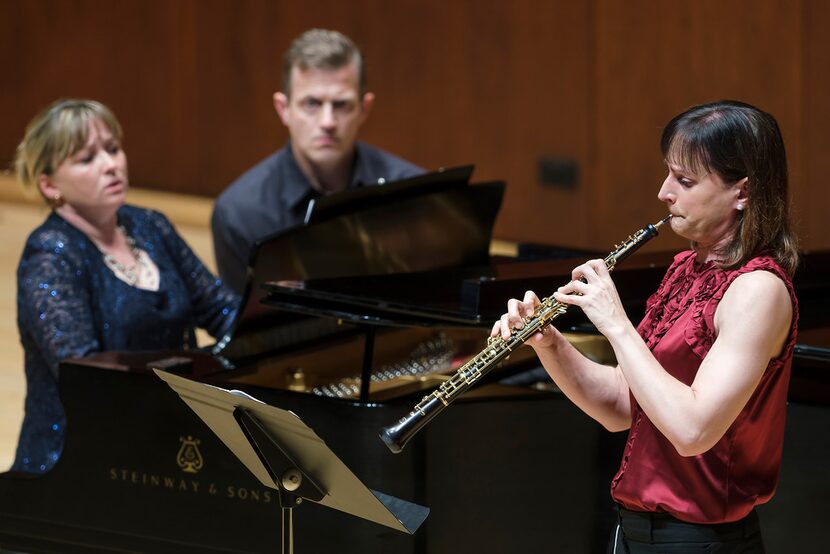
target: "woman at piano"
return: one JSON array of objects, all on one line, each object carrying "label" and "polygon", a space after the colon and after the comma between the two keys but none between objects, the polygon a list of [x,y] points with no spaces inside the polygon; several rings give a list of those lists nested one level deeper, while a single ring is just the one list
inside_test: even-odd
[{"label": "woman at piano", "polygon": [[[692,242],[690,249],[676,255],[657,291],[648,300],[644,319],[635,327],[625,314],[611,276],[602,260],[592,260],[573,269],[571,282],[554,293],[555,300],[580,307],[614,349],[618,366],[596,365],[576,351],[553,326],[528,341],[557,386],[583,411],[611,431],[629,430],[621,465],[611,484],[611,494],[620,509],[608,552],[764,552],[755,506],[769,501],[774,492],[781,464],[787,390],[798,312],[791,279],[799,258],[788,214],[787,165],[782,137],[774,117],[745,103],[726,101],[692,107],[668,122],[660,141],[668,173],[657,196],[669,208],[672,231]],[[513,299],[491,333],[507,337],[540,302],[536,294],[528,291],[522,300]]]},{"label": "woman at piano", "polygon": [[43,110],[30,123],[17,150],[16,171],[22,186],[38,191],[51,210],[45,221],[28,236],[17,272],[18,327],[24,351],[27,386],[24,418],[12,471],[42,473],[51,469],[60,457],[67,422],[57,393],[59,361],[104,350],[168,350],[195,346],[193,328],[202,327],[217,338],[230,331],[240,299],[206,269],[162,213],[125,204],[128,187],[127,157],[122,147],[122,129],[109,108],[92,100],[60,100]]}]

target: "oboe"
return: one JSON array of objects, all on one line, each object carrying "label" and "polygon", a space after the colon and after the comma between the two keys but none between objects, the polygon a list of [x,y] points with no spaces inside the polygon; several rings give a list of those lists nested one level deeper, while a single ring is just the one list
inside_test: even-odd
[{"label": "oboe", "polygon": [[[391,426],[383,428],[379,436],[393,453],[399,453],[413,436],[430,421],[445,409],[449,404],[500,363],[513,351],[539,332],[554,319],[566,312],[568,305],[555,300],[552,295],[541,300],[534,313],[523,320],[524,326],[520,329],[512,329],[510,339],[505,339],[500,336],[488,338],[487,345],[481,352],[462,366],[455,374],[417,404],[410,413]],[[670,215],[654,224],[649,224],[630,236],[615,248],[603,261],[610,272],[618,263],[625,259],[658,233],[658,228],[667,222],[672,216]]]}]

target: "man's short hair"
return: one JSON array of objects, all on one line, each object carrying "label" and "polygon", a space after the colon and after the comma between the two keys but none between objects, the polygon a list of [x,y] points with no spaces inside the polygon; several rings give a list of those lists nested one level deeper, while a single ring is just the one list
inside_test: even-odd
[{"label": "man's short hair", "polygon": [[291,90],[291,76],[294,66],[304,71],[310,69],[335,70],[346,66],[353,62],[357,65],[359,80],[359,93],[363,94],[366,84],[366,77],[362,54],[352,40],[337,31],[321,29],[312,29],[305,32],[296,39],[286,53],[283,60],[282,77],[283,92],[290,97]]}]

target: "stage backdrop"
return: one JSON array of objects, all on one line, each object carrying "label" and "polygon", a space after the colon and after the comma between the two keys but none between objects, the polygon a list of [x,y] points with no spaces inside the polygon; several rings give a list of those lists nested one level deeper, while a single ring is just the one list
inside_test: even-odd
[{"label": "stage backdrop", "polygon": [[[658,146],[660,129],[671,116],[693,104],[725,98],[743,99],[777,115],[788,145],[798,228],[806,248],[830,248],[830,235],[821,228],[829,216],[824,157],[830,145],[830,74],[830,4],[821,0],[667,1],[473,0],[319,0],[315,2],[214,0],[1,0],[0,5],[0,164],[8,165],[26,122],[39,108],[59,97],[93,97],[111,105],[124,124],[133,185],[215,197],[239,174],[282,144],[287,137],[272,109],[271,95],[279,86],[279,57],[295,36],[311,26],[335,28],[353,37],[365,52],[376,107],[362,137],[428,168],[475,163],[477,180],[504,179],[510,185],[496,231],[499,238],[606,249],[636,227],[664,216],[656,195],[665,173]],[[681,247],[683,242],[673,236],[650,244],[650,249]],[[551,171],[544,184],[539,171],[543,160]]]}]

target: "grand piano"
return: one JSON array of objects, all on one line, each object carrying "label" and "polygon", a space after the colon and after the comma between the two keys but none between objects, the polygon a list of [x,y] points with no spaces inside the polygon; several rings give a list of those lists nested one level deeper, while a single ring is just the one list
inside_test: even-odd
[{"label": "grand piano", "polygon": [[[152,369],[161,368],[209,384],[242,390],[263,401],[296,412],[369,487],[430,507],[430,518],[411,537],[308,502],[295,513],[295,547],[298,552],[383,552],[408,553],[552,551],[603,552],[613,521],[608,489],[626,434],[609,434],[573,407],[539,371],[529,352],[519,352],[416,436],[401,454],[392,455],[378,437],[379,430],[406,414],[425,393],[483,347],[489,326],[509,298],[527,290],[550,291],[567,281],[574,258],[600,254],[545,246],[532,248],[535,260],[492,258],[487,251],[504,184],[469,184],[471,168],[461,168],[325,200],[312,210],[306,224],[262,241],[253,256],[246,305],[233,333],[206,350],[171,352],[106,352],[61,364],[59,387],[68,421],[64,452],[52,471],[39,477],[8,473],[0,475],[0,549],[37,553],[138,552],[157,553],[265,553],[279,550],[280,508],[276,492],[261,485]],[[828,253],[808,253],[796,283],[801,302],[802,334],[793,375],[784,468],[777,497],[760,511],[769,552],[820,552],[820,516],[830,497],[829,455],[830,394],[826,278],[830,264]],[[636,254],[614,273],[629,316],[637,320],[671,258],[669,253]],[[612,361],[611,351],[580,314],[572,311],[556,322],[579,348],[598,361]]]}]

